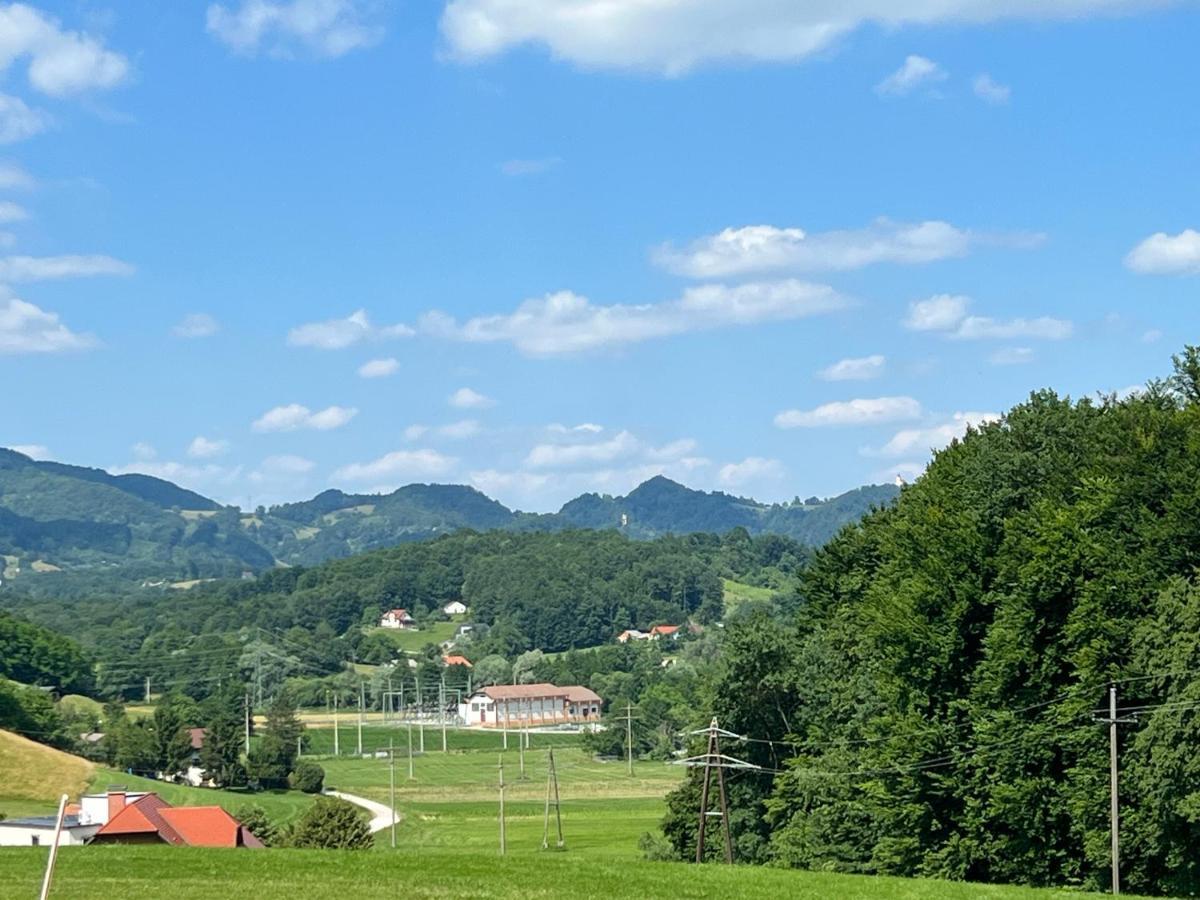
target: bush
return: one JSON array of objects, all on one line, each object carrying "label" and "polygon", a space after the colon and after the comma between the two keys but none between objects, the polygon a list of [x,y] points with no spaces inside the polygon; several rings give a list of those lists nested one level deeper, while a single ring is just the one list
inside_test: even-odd
[{"label": "bush", "polygon": [[344,800],[332,797],[319,797],[294,825],[288,844],[292,847],[307,849],[340,849],[363,850],[373,848],[374,841],[364,814],[360,809]]},{"label": "bush", "polygon": [[269,847],[275,845],[278,834],[275,826],[261,807],[256,805],[247,805],[239,808],[234,814],[235,818],[265,845]]},{"label": "bush", "polygon": [[325,771],[320,765],[309,761],[299,761],[288,779],[291,787],[310,794],[320,793],[324,785]]}]

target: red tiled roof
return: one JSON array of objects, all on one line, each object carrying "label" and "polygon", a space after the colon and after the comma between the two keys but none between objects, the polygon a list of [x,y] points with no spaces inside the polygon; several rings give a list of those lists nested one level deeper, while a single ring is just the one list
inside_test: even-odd
[{"label": "red tiled roof", "polygon": [[650,634],[669,635],[679,631],[680,626],[672,625],[658,625],[651,628]]},{"label": "red tiled roof", "polygon": [[582,686],[569,686],[563,689],[566,692],[567,698],[570,702],[601,702],[601,697],[590,689]]},{"label": "red tiled roof", "polygon": [[172,826],[184,843],[190,846],[213,847],[238,847],[239,832],[242,827],[238,821],[223,809],[217,806],[197,806],[195,807],[172,807],[161,809],[160,814],[163,819]]},{"label": "red tiled roof", "polygon": [[164,820],[159,812],[164,809],[169,809],[170,805],[155,793],[149,793],[121,809],[97,832],[94,839],[102,839],[127,835],[156,833],[165,841],[172,844],[182,843],[182,839],[170,823]]},{"label": "red tiled roof", "polygon": [[495,685],[483,688],[483,692],[493,700],[539,699],[544,698],[564,698],[566,694],[565,690],[549,683],[537,683],[535,684],[509,685]]},{"label": "red tiled roof", "polygon": [[464,666],[470,668],[472,667],[472,663],[464,657],[460,655],[448,655],[443,657],[444,664],[448,666]]},{"label": "red tiled roof", "polygon": [[199,750],[203,748],[204,740],[207,730],[207,728],[197,727],[188,729],[190,738],[190,745],[192,750]]}]

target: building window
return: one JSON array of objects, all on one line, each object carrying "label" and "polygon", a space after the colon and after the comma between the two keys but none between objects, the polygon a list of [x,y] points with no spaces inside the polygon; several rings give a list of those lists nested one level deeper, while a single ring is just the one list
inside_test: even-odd
[{"label": "building window", "polygon": [[31,846],[40,846],[40,836],[36,835],[31,835]]}]

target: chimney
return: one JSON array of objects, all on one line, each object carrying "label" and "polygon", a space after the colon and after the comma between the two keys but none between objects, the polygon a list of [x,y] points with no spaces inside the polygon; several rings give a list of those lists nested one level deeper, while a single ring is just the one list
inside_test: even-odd
[{"label": "chimney", "polygon": [[126,806],[126,794],[124,790],[118,791],[109,790],[107,794],[108,805],[107,818],[109,822]]}]

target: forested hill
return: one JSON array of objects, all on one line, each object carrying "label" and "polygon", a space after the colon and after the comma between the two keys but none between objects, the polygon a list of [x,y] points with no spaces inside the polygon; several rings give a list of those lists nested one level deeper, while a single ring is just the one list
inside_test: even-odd
[{"label": "forested hill", "polygon": [[[1105,725],[1110,680],[1119,691],[1123,884],[1133,893],[1197,896],[1200,885],[1200,519],[1200,351],[1190,349],[1178,362],[1175,376],[1129,398],[1074,401],[1044,391],[938,454],[929,469],[892,504],[828,543],[801,576],[801,612],[793,619],[728,629],[724,661],[711,689],[722,728],[757,739],[738,746],[739,755],[765,769],[740,780],[730,805],[758,811],[737,821],[739,857],[817,869],[1055,885],[1102,891],[1109,883],[1109,742]],[[672,799],[673,816],[665,831],[682,857],[694,852],[697,782]]]},{"label": "forested hill", "polygon": [[834,498],[769,505],[724,494],[695,491],[661,477],[650,480],[623,498],[589,494],[567,503],[557,514],[517,513],[469,486],[413,484],[383,495],[353,495],[330,489],[309,500],[244,513],[158,478],[133,474],[114,476],[100,470],[34,460],[14,451],[0,449],[0,581],[37,592],[95,586],[96,580],[174,583],[258,573],[280,564],[313,566],[328,560],[465,530],[556,531],[566,529],[618,529],[634,539],[697,532],[725,533],[740,527],[752,534],[780,534],[817,547],[874,506],[890,502],[897,490],[890,486],[865,487]]}]

